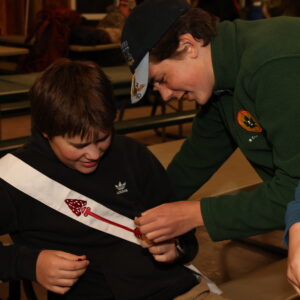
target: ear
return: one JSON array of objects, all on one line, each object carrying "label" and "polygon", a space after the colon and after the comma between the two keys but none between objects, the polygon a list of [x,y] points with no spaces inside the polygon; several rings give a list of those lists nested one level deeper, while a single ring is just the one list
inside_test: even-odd
[{"label": "ear", "polygon": [[186,54],[190,56],[191,58],[195,58],[198,56],[199,46],[201,46],[203,45],[203,41],[201,39],[200,41],[196,40],[195,39],[190,33],[188,33],[181,35],[179,38],[179,45],[177,49],[177,51],[181,51],[185,50]]}]

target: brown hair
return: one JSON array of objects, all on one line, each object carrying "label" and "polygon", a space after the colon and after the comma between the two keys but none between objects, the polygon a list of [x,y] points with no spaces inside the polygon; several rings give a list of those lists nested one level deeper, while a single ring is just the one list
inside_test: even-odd
[{"label": "brown hair", "polygon": [[92,135],[96,136],[99,131],[111,131],[116,114],[111,83],[105,74],[97,64],[93,62],[73,61],[66,59],[59,59],[46,69],[36,81],[31,89],[29,94],[31,103],[32,117],[32,125],[42,133],[47,134],[50,139],[55,136],[67,136],[72,137],[76,135],[83,137]]},{"label": "brown hair", "polygon": [[161,61],[168,58],[176,58],[183,54],[176,51],[179,45],[179,37],[186,33],[190,33],[195,39],[199,41],[202,39],[204,42],[204,46],[208,45],[213,37],[216,35],[216,26],[217,18],[203,10],[199,8],[190,8],[186,13],[179,17],[175,24],[167,31],[160,40],[150,52],[150,60],[157,62]]}]

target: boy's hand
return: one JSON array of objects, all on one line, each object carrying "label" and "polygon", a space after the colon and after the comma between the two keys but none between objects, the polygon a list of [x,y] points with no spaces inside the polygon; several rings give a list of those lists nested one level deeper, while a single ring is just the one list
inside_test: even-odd
[{"label": "boy's hand", "polygon": [[300,223],[296,223],[290,227],[289,232],[289,240],[288,259],[288,263],[287,276],[289,281],[300,296]]},{"label": "boy's hand", "polygon": [[176,248],[176,244],[175,240],[172,240],[156,244],[153,243],[148,241],[142,240],[140,245],[144,248],[148,248],[149,252],[153,255],[154,259],[159,262],[170,263],[174,262],[178,257],[179,255]]},{"label": "boy's hand", "polygon": [[150,240],[156,243],[159,243],[164,241],[168,241],[189,231],[199,226],[203,225],[203,221],[200,209],[200,201],[177,201],[179,202],[166,203],[150,209],[142,213],[141,217],[136,218],[135,222],[142,234],[143,234]]},{"label": "boy's hand", "polygon": [[61,251],[51,250],[44,250],[39,253],[36,265],[36,278],[39,283],[48,290],[60,294],[65,294],[72,287],[82,274],[84,274],[90,262],[87,260],[85,255],[79,256],[69,253]]}]

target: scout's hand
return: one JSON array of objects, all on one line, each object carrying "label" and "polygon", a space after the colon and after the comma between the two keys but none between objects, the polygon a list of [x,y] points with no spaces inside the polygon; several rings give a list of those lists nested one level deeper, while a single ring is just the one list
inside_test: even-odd
[{"label": "scout's hand", "polygon": [[44,250],[39,253],[36,265],[36,278],[39,283],[48,290],[60,294],[65,294],[74,284],[79,278],[86,270],[89,262],[84,255],[82,256],[73,255],[73,254],[61,251],[49,250]]},{"label": "scout's hand", "polygon": [[141,217],[135,219],[135,222],[142,234],[144,234],[147,238],[155,243],[159,243],[163,241],[167,241],[172,239],[185,233],[196,227],[203,225],[203,222],[200,210],[200,201],[177,201],[179,202],[168,203],[155,207],[146,211],[142,213]]},{"label": "scout's hand", "polygon": [[144,248],[148,248],[149,252],[153,255],[154,259],[159,262],[170,263],[171,263],[176,259],[180,256],[179,255],[176,247],[176,243],[174,239],[172,239],[172,240],[161,243],[156,244],[152,243],[150,243],[147,241],[142,240],[140,245]]},{"label": "scout's hand", "polygon": [[288,263],[287,276],[289,281],[295,289],[300,296],[300,223],[296,223],[290,227],[289,232],[289,244],[288,259]]}]

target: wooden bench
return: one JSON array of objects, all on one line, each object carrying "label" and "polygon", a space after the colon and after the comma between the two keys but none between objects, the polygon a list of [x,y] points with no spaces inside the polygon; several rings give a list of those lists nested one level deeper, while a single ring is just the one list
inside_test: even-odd
[{"label": "wooden bench", "polygon": [[[81,45],[73,44],[69,45],[69,49],[70,51],[79,52],[92,52],[105,50],[121,48],[119,43],[111,43],[109,44],[103,44],[88,46],[90,45]],[[26,47],[25,43],[26,37],[25,35],[2,35],[4,36],[0,36],[0,43],[4,45],[11,46],[16,46],[21,47],[19,46]],[[30,47],[33,43],[35,39],[32,39],[29,45]]]},{"label": "wooden bench", "polygon": [[0,43],[4,45],[10,46],[25,47],[26,45],[25,46],[26,35],[1,35],[0,38]]},{"label": "wooden bench", "polygon": [[27,48],[14,47],[4,46],[0,45],[0,57],[3,57],[16,56],[28,54],[29,52]]},{"label": "wooden bench", "polygon": [[[4,75],[0,76],[0,100],[8,96],[10,97],[23,96],[28,95],[29,90],[40,73],[28,73],[24,74]],[[131,79],[131,74],[129,68],[125,65],[120,65],[122,66],[105,67],[101,68],[110,79],[113,85],[114,91],[116,96],[126,95],[130,95]]]},{"label": "wooden bench", "polygon": [[19,56],[23,56],[28,54],[29,52],[28,48],[10,46],[6,46],[0,45],[0,71],[6,73],[14,73],[17,67],[17,62],[19,59],[18,55]]},{"label": "wooden bench", "polygon": [[168,113],[160,115],[151,116],[133,119],[119,121],[115,123],[115,128],[116,132],[120,134],[124,134],[141,131],[155,129],[163,127],[182,124],[191,122],[196,115],[198,110],[192,110],[190,111],[184,111],[173,113]]},{"label": "wooden bench", "polygon": [[120,44],[118,43],[110,43],[112,44],[108,44],[90,45],[92,46],[86,45],[78,45],[72,44],[69,46],[69,50],[71,51],[78,52],[94,52],[108,50],[114,49],[118,49],[120,48]]},{"label": "wooden bench", "polygon": [[31,109],[29,100],[21,100],[17,102],[16,101],[9,103],[11,102],[0,103],[0,118],[10,117],[14,116],[23,115],[29,114]]},{"label": "wooden bench", "polygon": [[19,148],[28,141],[29,137],[27,136],[23,137],[21,137],[10,139],[4,140],[0,140],[0,157]]},{"label": "wooden bench", "polygon": [[33,73],[29,74],[11,75],[6,75],[0,76],[0,118],[27,114],[30,112],[30,104],[28,98],[28,94],[29,90],[32,85],[38,74],[39,73]]}]

